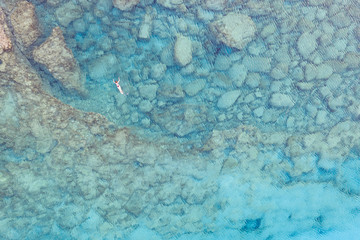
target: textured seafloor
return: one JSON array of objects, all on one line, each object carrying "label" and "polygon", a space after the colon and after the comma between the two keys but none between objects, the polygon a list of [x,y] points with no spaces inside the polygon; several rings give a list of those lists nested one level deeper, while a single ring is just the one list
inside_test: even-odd
[{"label": "textured seafloor", "polygon": [[[245,239],[359,239],[360,209],[360,2],[356,0],[261,1],[251,0],[34,0],[30,1],[0,0],[0,239]],[[120,93],[112,81],[119,77],[124,94]]]}]

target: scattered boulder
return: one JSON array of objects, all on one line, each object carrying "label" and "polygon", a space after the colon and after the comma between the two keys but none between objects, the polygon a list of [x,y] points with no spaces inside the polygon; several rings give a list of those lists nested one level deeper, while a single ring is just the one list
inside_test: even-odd
[{"label": "scattered boulder", "polygon": [[225,8],[227,4],[227,0],[203,0],[203,4],[206,9],[219,11],[224,9]]},{"label": "scattered boulder", "polygon": [[309,57],[312,52],[314,52],[317,47],[317,39],[315,35],[308,32],[304,32],[299,38],[297,43],[297,47],[300,54],[306,59]]},{"label": "scattered boulder", "polygon": [[91,7],[95,10],[93,10],[94,15],[100,18],[101,18],[105,16],[110,12],[111,12],[113,7],[112,0],[104,0],[102,1],[96,1],[96,2],[95,6]]},{"label": "scattered boulder", "polygon": [[145,85],[141,85],[139,86],[139,90],[140,96],[146,99],[151,100],[155,99],[157,94],[157,90],[159,86],[156,84],[149,84]]},{"label": "scattered boulder", "polygon": [[113,3],[114,7],[115,7],[123,11],[128,11],[130,10],[140,2],[140,0],[113,0]]},{"label": "scattered boulder", "polygon": [[345,62],[347,67],[351,69],[355,69],[359,68],[360,64],[360,54],[356,52],[349,52],[345,54],[344,58],[344,62]]},{"label": "scattered boulder", "polygon": [[304,73],[302,68],[300,67],[296,67],[292,69],[291,75],[293,78],[294,79],[299,80],[303,80],[304,78]]},{"label": "scattered boulder", "polygon": [[84,210],[80,207],[77,206],[73,204],[69,204],[67,205],[63,205],[57,209],[55,216],[56,221],[61,227],[66,228],[73,228],[83,222],[85,217]]},{"label": "scattered boulder", "polygon": [[308,63],[307,65],[306,63],[305,70],[305,79],[308,81],[310,81],[316,78],[317,74],[317,68],[314,64]]},{"label": "scattered boulder", "polygon": [[359,130],[360,127],[357,121],[344,121],[338,123],[331,129],[329,133],[326,137],[326,144],[322,145],[327,147],[326,151],[323,151],[324,155],[329,154],[328,158],[339,159],[345,160],[340,156],[345,156],[356,145],[358,146],[359,141],[360,137]]},{"label": "scattered boulder", "polygon": [[265,108],[266,107],[262,106],[257,108],[253,111],[254,116],[260,118],[262,117],[265,110]]},{"label": "scattered boulder", "polygon": [[261,75],[258,73],[251,73],[249,74],[248,75],[246,81],[246,85],[250,87],[251,88],[256,88],[260,85],[261,81]]},{"label": "scattered boulder", "polygon": [[172,102],[177,102],[184,98],[185,97],[185,93],[181,85],[177,85],[165,83],[163,85],[162,83],[158,92],[159,94],[159,99],[163,101]]},{"label": "scattered boulder", "polygon": [[199,92],[205,87],[206,83],[205,79],[197,79],[193,81],[186,85],[184,89],[187,95],[192,96],[194,96]]},{"label": "scattered boulder", "polygon": [[51,6],[57,6],[63,1],[61,0],[46,0],[46,3],[50,5]]},{"label": "scattered boulder", "polygon": [[294,102],[290,95],[279,93],[275,93],[271,95],[270,102],[271,106],[279,108],[288,107],[292,107],[294,106]]},{"label": "scattered boulder", "polygon": [[30,3],[26,1],[21,1],[17,3],[17,4],[10,17],[11,19],[11,23],[14,29],[14,33],[16,38],[24,47],[28,47],[36,41],[41,34],[41,33],[35,11],[35,7]]},{"label": "scattered boulder", "polygon": [[140,111],[145,112],[149,112],[153,109],[153,105],[152,104],[149,100],[145,99],[147,100],[143,100],[139,103],[139,107]]},{"label": "scattered boulder", "polygon": [[188,64],[192,61],[192,44],[191,40],[187,37],[180,35],[178,35],[174,46],[174,57],[177,63],[182,66],[186,66]]},{"label": "scattered boulder", "polygon": [[229,56],[225,55],[220,55],[220,54],[216,56],[214,64],[214,69],[216,70],[223,71],[229,69],[232,63],[231,58]]},{"label": "scattered boulder", "polygon": [[240,95],[241,91],[239,90],[235,90],[224,93],[221,97],[220,97],[217,103],[217,107],[220,108],[227,108],[233,105]]},{"label": "scattered boulder", "polygon": [[357,26],[355,30],[354,31],[355,35],[358,40],[360,40],[360,26]]},{"label": "scattered boulder", "polygon": [[327,104],[328,106],[331,111],[335,111],[339,109],[339,108],[346,107],[348,103],[348,101],[345,95],[342,95],[335,97],[329,94],[328,93]]},{"label": "scattered boulder", "polygon": [[336,14],[332,16],[331,17],[330,19],[333,25],[340,29],[340,28],[344,28],[349,26],[349,25],[353,23],[354,20],[349,15],[346,11],[341,11]]},{"label": "scattered boulder", "polygon": [[308,82],[309,81],[316,79],[328,79],[333,73],[334,72],[332,67],[329,65],[324,63],[322,64],[316,65],[308,63],[305,67],[305,78]]},{"label": "scattered boulder", "polygon": [[136,216],[139,216],[143,210],[146,205],[146,195],[144,191],[135,191],[131,196],[129,200],[124,204],[124,209],[132,214]]},{"label": "scattered boulder", "polygon": [[256,25],[249,16],[237,13],[230,13],[218,20],[211,23],[210,28],[218,40],[231,47],[236,48],[240,50],[242,49],[254,38],[256,30]]},{"label": "scattered boulder", "polygon": [[255,72],[270,72],[271,68],[271,58],[262,57],[256,56],[245,56],[242,63],[246,67],[248,71]]},{"label": "scattered boulder", "polygon": [[264,38],[266,38],[270,36],[275,33],[276,29],[276,25],[275,23],[271,23],[269,24],[264,27],[263,28],[261,32],[261,36]]},{"label": "scattered boulder", "polygon": [[332,74],[326,81],[326,86],[332,90],[334,90],[338,89],[339,86],[343,85],[343,81],[344,83],[342,76],[340,74],[334,73],[336,74]]},{"label": "scattered boulder", "polygon": [[89,75],[92,79],[107,78],[111,78],[115,73],[117,69],[118,62],[116,56],[112,54],[106,54],[90,62],[89,67]]},{"label": "scattered boulder", "polygon": [[73,3],[73,1],[70,1],[66,3],[57,8],[57,9],[55,12],[56,17],[58,21],[62,26],[66,27],[73,21],[81,17],[83,13],[81,6],[78,4]]},{"label": "scattered boulder", "polygon": [[321,5],[325,6],[325,5],[330,3],[330,5],[332,1],[324,0],[311,0],[307,1],[307,4],[311,6],[319,6]]},{"label": "scattered boulder", "polygon": [[287,76],[289,67],[288,66],[286,63],[281,63],[277,64],[272,70],[271,73],[271,77],[277,80],[285,78]]},{"label": "scattered boulder", "polygon": [[328,115],[327,111],[323,110],[319,110],[321,111],[318,111],[315,119],[315,123],[318,125],[320,125],[325,124],[328,119]]},{"label": "scattered boulder", "polygon": [[164,7],[171,9],[177,9],[181,11],[185,11],[186,9],[186,7],[183,0],[157,0],[156,3],[163,6]]},{"label": "scattered boulder", "polygon": [[247,69],[243,64],[239,63],[236,63],[232,65],[228,71],[228,74],[233,83],[238,87],[242,86],[246,78],[247,74]]},{"label": "scattered boulder", "polygon": [[85,84],[85,76],[82,74],[79,66],[73,55],[71,50],[67,47],[60,27],[55,27],[52,31],[51,36],[47,38],[45,42],[38,47],[34,49],[33,54],[34,60],[44,65],[53,76],[53,77],[61,82],[66,89],[71,90],[75,90],[81,93],[85,93],[84,82]]},{"label": "scattered boulder", "polygon": [[5,15],[1,7],[0,9],[0,54],[4,51],[12,49],[12,44],[11,40],[9,36],[9,29],[5,21]]},{"label": "scattered boulder", "polygon": [[156,108],[151,113],[152,120],[171,133],[176,135],[182,137],[191,133],[197,131],[203,130],[204,124],[206,120],[206,108],[202,106],[189,105],[183,104],[175,104],[163,109]]},{"label": "scattered boulder", "polygon": [[289,53],[289,46],[287,45],[282,45],[276,52],[274,55],[274,59],[280,63],[286,64],[290,64],[292,60],[292,59]]},{"label": "scattered boulder", "polygon": [[303,91],[308,91],[312,89],[313,89],[313,88],[315,84],[314,82],[297,82],[296,85],[298,88],[299,89]]},{"label": "scattered boulder", "polygon": [[167,67],[165,64],[162,63],[158,63],[151,66],[151,77],[155,79],[161,79],[165,74]]},{"label": "scattered boulder", "polygon": [[330,65],[326,64],[321,64],[317,66],[317,74],[316,78],[319,79],[328,79],[333,73],[333,69]]},{"label": "scattered boulder", "polygon": [[141,39],[150,39],[152,27],[152,18],[150,14],[148,12],[144,17],[142,24],[141,24],[139,29],[138,36]]},{"label": "scattered boulder", "polygon": [[160,58],[161,62],[167,65],[168,66],[173,66],[175,63],[174,53],[173,49],[173,45],[172,44],[168,44],[170,45],[164,47],[161,52],[160,54]]}]

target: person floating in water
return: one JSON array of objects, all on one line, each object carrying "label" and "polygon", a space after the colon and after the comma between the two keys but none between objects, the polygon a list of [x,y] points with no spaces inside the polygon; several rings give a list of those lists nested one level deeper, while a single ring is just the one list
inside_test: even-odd
[{"label": "person floating in water", "polygon": [[118,77],[118,81],[115,81],[113,78],[113,82],[117,85],[116,86],[120,92],[121,94],[125,94],[124,93],[119,83],[120,81],[120,77]]}]

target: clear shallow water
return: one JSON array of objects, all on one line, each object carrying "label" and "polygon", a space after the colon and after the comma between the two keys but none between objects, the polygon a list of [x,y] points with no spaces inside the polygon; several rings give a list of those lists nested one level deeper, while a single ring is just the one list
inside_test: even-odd
[{"label": "clear shallow water", "polygon": [[[359,54],[355,23],[346,23],[349,17],[356,17],[343,6],[359,7],[356,3],[307,4],[295,1],[256,4],[232,5],[230,9],[220,11],[202,10],[188,2],[187,14],[158,4],[142,1],[132,12],[122,12],[112,6],[111,1],[87,4],[75,1],[81,8],[81,14],[62,29],[67,43],[87,77],[85,87],[89,91],[87,96],[80,97],[63,89],[60,84],[47,73],[43,73],[44,88],[62,101],[84,111],[100,113],[120,127],[128,127],[144,140],[134,143],[124,156],[113,155],[113,148],[106,136],[97,136],[96,145],[88,152],[74,151],[57,143],[50,152],[39,153],[36,146],[17,151],[2,144],[2,179],[4,183],[0,235],[5,239],[356,239],[359,233],[356,227],[359,223],[360,163],[358,148],[358,104],[357,85],[359,74],[358,65],[345,58],[348,53]],[[223,13],[234,10],[249,15],[256,24],[257,33],[242,51],[219,43],[209,29],[209,24]],[[183,68],[174,61],[173,50],[178,33],[190,37],[193,47],[192,62]],[[57,7],[35,2],[45,39],[60,21],[56,14]],[[316,48],[306,58],[299,48],[299,39],[305,31],[310,33],[309,39],[316,38]],[[152,16],[151,39],[139,39],[137,34],[146,12]],[[219,100],[225,93],[238,90],[240,94],[232,106],[219,108]],[[277,92],[292,98],[291,106],[279,107],[270,100]],[[120,76],[125,95],[121,95],[111,80]],[[271,63],[269,68],[257,65],[255,58]],[[141,144],[147,140],[156,146]],[[330,74],[319,71],[323,66]],[[92,142],[93,135],[84,141]],[[284,76],[277,74],[280,70],[285,72]],[[193,95],[192,89],[201,89]]]}]

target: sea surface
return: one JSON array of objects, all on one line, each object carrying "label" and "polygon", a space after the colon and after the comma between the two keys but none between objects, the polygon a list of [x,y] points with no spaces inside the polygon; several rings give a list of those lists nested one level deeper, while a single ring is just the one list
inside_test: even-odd
[{"label": "sea surface", "polygon": [[[53,140],[46,151],[39,151],[38,142],[20,150],[6,142],[35,141],[36,134],[24,134],[22,139],[0,137],[0,239],[73,239],[170,240],[261,239],[265,240],[302,239],[360,239],[360,11],[360,1],[328,0],[287,1],[225,0],[188,0],[134,1],[134,6],[125,11],[115,7],[112,0],[47,0],[32,0],[43,35],[30,47],[29,52],[45,41],[57,25],[61,28],[67,46],[73,54],[85,78],[85,94],[67,90],[44,65],[38,63],[27,54],[28,61],[41,77],[43,91],[86,115],[101,114],[111,126],[109,130],[96,121],[91,122],[72,117],[71,129],[63,132],[71,136],[66,140]],[[237,47],[218,35],[213,26],[230,13],[240,14],[253,22],[255,33],[247,37],[243,47]],[[20,112],[20,107],[12,107],[18,101],[10,95],[3,101],[8,107],[1,108],[3,117]],[[235,27],[241,32],[251,31],[252,24]],[[184,63],[178,59],[190,52],[191,59]],[[179,51],[175,49],[181,38],[185,39]],[[118,79],[123,93],[114,84]],[[125,135],[112,137],[117,130]],[[22,116],[31,121],[33,115]],[[40,119],[37,128],[43,128]]]}]

